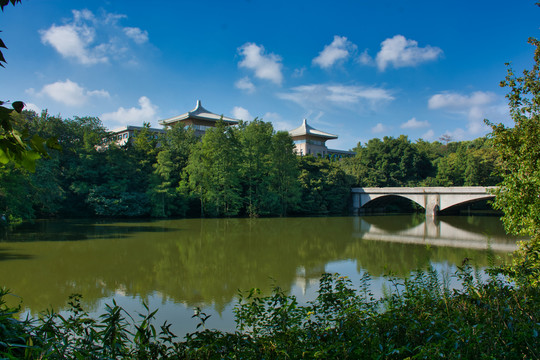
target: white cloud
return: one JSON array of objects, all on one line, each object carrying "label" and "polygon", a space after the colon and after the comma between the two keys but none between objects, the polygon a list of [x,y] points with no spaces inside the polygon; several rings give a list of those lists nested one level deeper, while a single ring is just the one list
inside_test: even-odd
[{"label": "white cloud", "polygon": [[277,84],[281,84],[283,79],[281,57],[272,53],[266,54],[263,46],[259,46],[253,43],[246,43],[238,49],[239,54],[245,58],[237,65],[252,70],[255,72],[255,76],[261,79],[269,80]]},{"label": "white cloud", "polygon": [[89,45],[93,42],[95,35],[95,31],[87,27],[80,27],[73,24],[60,26],[52,25],[49,29],[40,31],[42,42],[51,46],[64,57],[69,58],[74,58],[82,64],[88,65],[107,62],[108,58],[95,49],[91,49]]},{"label": "white cloud", "polygon": [[[469,95],[465,95],[453,92],[448,92],[436,94],[431,97],[428,102],[428,108],[434,110],[443,110],[449,113],[465,116],[468,122],[467,129],[469,135],[477,135],[483,132],[487,132],[489,129],[484,123],[484,118],[489,118],[498,121],[504,121],[507,116],[506,108],[494,93],[478,91]],[[463,137],[464,133],[460,130],[454,135]]]},{"label": "white cloud", "polygon": [[279,114],[275,112],[267,112],[263,115],[262,120],[266,122],[271,122],[275,131],[288,131],[294,128],[298,127],[299,124],[292,124],[291,122],[283,120],[283,119],[280,114]]},{"label": "white cloud", "polygon": [[92,65],[108,62],[112,59],[121,60],[124,64],[133,62],[128,56],[129,48],[127,39],[131,39],[137,43],[141,44],[148,41],[148,32],[136,27],[122,27],[117,24],[119,20],[126,15],[104,14],[98,18],[90,10],[72,10],[73,18],[60,25],[53,24],[47,29],[39,31],[42,43],[53,47],[62,57],[74,60],[85,65]]},{"label": "white cloud", "polygon": [[452,131],[447,131],[442,135],[446,135],[450,137],[450,141],[461,141],[465,140],[470,139],[470,135],[468,132],[463,129],[459,128],[456,129]]},{"label": "white cloud", "polygon": [[357,60],[362,64],[365,65],[371,65],[374,63],[374,59],[368,54],[368,50],[366,49],[360,55]]},{"label": "white cloud", "polygon": [[357,47],[345,37],[341,37],[336,35],[332,43],[328,45],[326,45],[316,58],[313,59],[313,64],[319,66],[324,69],[330,68],[337,62],[341,60],[345,60],[350,54],[350,53],[355,51]]},{"label": "white cloud", "polygon": [[401,35],[396,35],[392,38],[388,38],[381,43],[381,49],[376,57],[376,62],[379,70],[384,71],[388,65],[392,65],[396,68],[411,66],[415,66],[421,63],[437,59],[443,53],[441,49],[437,47],[427,46],[422,48],[418,46],[418,42],[414,40],[409,40]]},{"label": "white cloud", "polygon": [[25,103],[25,110],[33,111],[39,115],[42,111],[42,109],[36,105],[32,103]]},{"label": "white cloud", "polygon": [[90,97],[103,97],[107,98],[110,97],[109,93],[104,90],[95,90],[89,91],[85,89],[78,84],[68,79],[65,81],[58,81],[54,83],[45,85],[38,95],[45,95],[56,101],[69,106],[80,106],[85,104]]},{"label": "white cloud", "polygon": [[134,40],[137,44],[142,44],[148,41],[148,32],[137,27],[127,27],[123,28],[124,33],[130,38]]},{"label": "white cloud", "polygon": [[255,91],[255,87],[253,83],[251,82],[250,78],[246,76],[246,77],[240,79],[235,83],[235,87],[241,90],[243,90],[247,92],[248,93],[252,93]]},{"label": "white cloud", "polygon": [[490,103],[494,100],[495,96],[493,93],[477,91],[469,95],[465,95],[449,92],[436,94],[431,97],[428,102],[428,107],[431,109],[439,109],[443,108],[460,111],[465,110],[467,111],[474,107],[482,106]]},{"label": "white cloud", "polygon": [[343,85],[315,84],[311,85],[305,85],[292,88],[289,92],[279,93],[277,96],[282,99],[293,101],[306,108],[319,107],[325,104],[339,105],[352,104],[359,104],[366,102],[373,104],[384,101],[389,101],[394,99],[390,92],[381,88]]},{"label": "white cloud", "polygon": [[414,117],[409,120],[401,125],[400,127],[404,129],[414,129],[418,128],[427,127],[429,126],[429,122],[427,121],[419,121],[414,118]]},{"label": "white cloud", "polygon": [[247,109],[243,108],[244,107],[235,106],[232,111],[233,118],[246,121],[250,121],[254,119]]},{"label": "white cloud", "polygon": [[295,69],[292,75],[292,77],[297,78],[299,78],[303,76],[306,69],[305,67],[301,67],[303,68],[299,68]]},{"label": "white cloud", "polygon": [[434,132],[431,128],[430,130],[423,134],[421,138],[427,141],[432,141],[434,138],[435,133]]},{"label": "white cloud", "polygon": [[125,125],[141,125],[146,122],[150,123],[155,120],[157,110],[157,106],[153,105],[148,97],[143,96],[138,99],[139,107],[132,107],[127,109],[123,107],[118,108],[116,112],[105,113],[100,116],[100,119],[105,122],[115,123]]},{"label": "white cloud", "polygon": [[371,129],[373,133],[381,133],[386,131],[389,129],[386,126],[381,123],[379,123]]}]

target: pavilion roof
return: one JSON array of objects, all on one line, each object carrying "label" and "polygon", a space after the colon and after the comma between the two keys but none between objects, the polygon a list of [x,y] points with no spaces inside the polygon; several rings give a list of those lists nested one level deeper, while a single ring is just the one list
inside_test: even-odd
[{"label": "pavilion roof", "polygon": [[331,139],[336,139],[339,137],[338,136],[315,129],[307,124],[307,119],[303,119],[303,124],[299,127],[288,132],[293,137],[301,136],[310,135],[322,138]]},{"label": "pavilion roof", "polygon": [[198,99],[196,107],[192,110],[188,112],[166,119],[158,121],[162,125],[168,125],[180,121],[188,119],[193,119],[209,121],[215,122],[221,119],[230,125],[238,124],[238,120],[227,117],[213,113],[204,108],[201,103]]}]

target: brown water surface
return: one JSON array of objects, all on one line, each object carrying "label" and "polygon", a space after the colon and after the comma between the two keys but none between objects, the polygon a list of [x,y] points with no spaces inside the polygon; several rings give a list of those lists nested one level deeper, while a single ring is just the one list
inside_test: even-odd
[{"label": "brown water surface", "polygon": [[58,221],[39,221],[4,234],[0,243],[0,285],[8,288],[18,297],[11,297],[10,302],[23,301],[23,310],[34,315],[49,308],[59,311],[67,309],[68,296],[73,293],[82,293],[84,307],[99,314],[105,305],[114,299],[132,313],[143,310],[142,301],[149,303],[151,308],[159,308],[158,321],[168,320],[180,334],[194,330],[196,323],[191,317],[194,307],[198,306],[214,316],[206,323],[210,328],[234,329],[232,311],[238,291],[259,287],[267,294],[273,285],[278,285],[304,302],[316,296],[318,280],[323,272],[339,272],[354,280],[367,270],[373,277],[373,286],[380,291],[383,274],[390,272],[405,277],[414,269],[431,265],[439,270],[452,272],[466,258],[472,259],[473,264],[480,267],[488,266],[491,259],[505,260],[515,247],[516,239],[506,236],[497,217],[442,217],[434,221],[418,215],[390,216],[241,219],[193,219],[119,222],[70,220]]}]

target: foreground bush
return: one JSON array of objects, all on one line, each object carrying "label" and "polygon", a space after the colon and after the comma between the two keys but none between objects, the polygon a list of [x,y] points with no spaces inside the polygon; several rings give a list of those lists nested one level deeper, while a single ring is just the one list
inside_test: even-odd
[{"label": "foreground bush", "polygon": [[[351,359],[434,359],[536,359],[540,357],[539,331],[540,327],[540,290],[534,286],[514,286],[495,273],[482,282],[467,263],[455,274],[460,288],[448,289],[434,270],[418,271],[406,280],[390,278],[391,290],[381,299],[375,299],[369,291],[370,278],[365,274],[358,289],[354,289],[347,278],[326,274],[321,279],[317,299],[305,306],[299,306],[295,297],[286,295],[277,287],[271,296],[262,297],[257,289],[241,295],[235,309],[237,332],[227,333],[215,330],[205,330],[189,334],[181,341],[170,330],[170,323],[157,328],[151,323],[156,312],[148,310],[136,320],[113,302],[98,319],[92,319],[81,307],[79,294],[70,298],[71,309],[68,318],[52,312],[35,321],[31,320],[19,321],[14,318],[18,309],[9,308],[4,301],[7,291],[0,292],[0,355],[5,358],[50,359],[117,359],[126,358],[149,359],[216,359],[221,358],[244,359],[328,358]],[[208,317],[198,311],[195,315],[203,326]]]}]

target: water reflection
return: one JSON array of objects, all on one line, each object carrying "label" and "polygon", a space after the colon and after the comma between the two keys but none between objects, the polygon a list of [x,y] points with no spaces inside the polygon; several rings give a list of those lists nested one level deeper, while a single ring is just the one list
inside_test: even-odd
[{"label": "water reflection", "polygon": [[64,308],[70,293],[82,293],[89,309],[99,309],[104,300],[115,296],[132,297],[150,302],[161,301],[161,305],[181,304],[186,307],[210,305],[219,313],[230,311],[230,304],[239,289],[258,287],[268,290],[272,283],[293,291],[316,282],[330,263],[346,262],[355,264],[357,273],[367,271],[376,277],[390,271],[404,276],[413,269],[433,263],[460,264],[465,257],[473,259],[475,264],[485,267],[488,263],[488,238],[491,251],[503,258],[515,247],[515,240],[506,236],[497,218],[446,218],[440,221],[426,223],[423,216],[369,216],[363,217],[243,219],[192,219],[143,222],[126,222],[44,221],[11,234],[0,243],[0,283],[24,299],[24,306],[33,313],[52,307],[57,310]]}]

